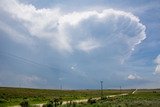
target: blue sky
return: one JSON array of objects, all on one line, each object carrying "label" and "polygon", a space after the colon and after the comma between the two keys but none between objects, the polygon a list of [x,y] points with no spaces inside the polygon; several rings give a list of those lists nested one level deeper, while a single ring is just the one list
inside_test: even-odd
[{"label": "blue sky", "polygon": [[60,89],[61,84],[64,89],[99,89],[101,80],[104,81],[104,88],[119,88],[120,86],[123,88],[160,88],[160,30],[160,0],[133,0],[135,1],[127,0],[87,0],[41,0],[1,0],[0,3],[0,86],[42,88]]}]

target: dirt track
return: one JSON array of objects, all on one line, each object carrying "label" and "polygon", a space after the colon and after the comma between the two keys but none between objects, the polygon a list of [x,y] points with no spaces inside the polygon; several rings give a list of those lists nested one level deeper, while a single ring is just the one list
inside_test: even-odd
[{"label": "dirt track", "polygon": [[[78,103],[85,103],[89,100],[87,99],[83,99],[79,100],[72,100],[72,104],[73,102]],[[124,96],[128,95],[128,93],[125,93],[116,95],[111,95],[105,96],[110,98],[120,96]],[[44,104],[35,104],[35,106],[39,107],[43,107]],[[70,103],[70,101],[63,101],[62,105],[64,105],[68,103]],[[98,98],[94,98],[92,99],[99,100],[101,99],[101,97],[96,97]],[[137,90],[137,89],[133,91],[132,94],[134,94]],[[18,105],[14,106],[11,107],[22,107]]]},{"label": "dirt track", "polygon": [[[85,103],[89,100],[87,99],[84,99],[80,100],[72,100],[72,104],[73,102],[78,103]],[[109,97],[112,98],[110,97],[123,96],[128,95],[128,93],[123,93],[125,94],[112,95],[107,96],[105,97]],[[63,101],[62,105],[64,105],[68,103],[70,103],[70,101]],[[39,107],[42,107],[44,105],[42,104],[35,104]],[[92,98],[96,100],[100,100],[101,98],[102,97],[98,97],[96,98]],[[16,107],[18,107],[17,105]]]}]

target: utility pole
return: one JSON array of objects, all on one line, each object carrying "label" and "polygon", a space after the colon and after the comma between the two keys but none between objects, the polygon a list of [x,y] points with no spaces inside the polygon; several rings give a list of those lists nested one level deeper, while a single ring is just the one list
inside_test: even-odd
[{"label": "utility pole", "polygon": [[101,100],[103,97],[103,81],[100,81],[101,85]]},{"label": "utility pole", "polygon": [[121,85],[120,87],[120,95],[121,93]]},{"label": "utility pole", "polygon": [[62,90],[62,83],[60,86],[60,90]]}]

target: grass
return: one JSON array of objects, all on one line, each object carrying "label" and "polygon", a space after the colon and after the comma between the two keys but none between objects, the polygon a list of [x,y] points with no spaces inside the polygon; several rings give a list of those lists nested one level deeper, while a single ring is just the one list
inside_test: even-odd
[{"label": "grass", "polygon": [[[138,90],[135,94],[131,94],[124,96],[120,96],[113,98],[107,98],[103,100],[100,100],[93,104],[77,104],[76,107],[160,107],[160,90]],[[65,104],[63,107],[67,107]]]},{"label": "grass", "polygon": [[[23,101],[23,99],[28,99],[31,104],[41,103],[45,103],[50,100],[54,98],[62,98],[62,100],[67,101],[79,99],[87,99],[92,97],[92,98],[96,97],[100,97],[100,90],[60,90],[42,89],[38,89],[20,88],[14,88],[4,87],[0,87],[0,107],[5,105],[7,106],[12,105],[16,105],[20,104],[21,101]],[[104,96],[115,94],[119,94],[121,92],[118,90],[103,90]],[[122,90],[123,93],[130,92],[133,90]]]},{"label": "grass", "polygon": [[[21,102],[25,100],[29,101],[29,104],[43,103],[47,103],[47,102],[52,100],[52,102],[54,98],[62,98],[63,101],[69,101],[79,99],[86,99],[100,97],[100,90],[57,90],[43,89],[39,89],[19,88],[12,88],[0,87],[0,107],[4,107],[14,105],[19,105]],[[130,93],[129,95],[123,96],[119,96],[112,98],[107,98],[103,100],[96,101],[96,103],[91,104],[87,103],[77,104],[76,103],[65,105],[57,106],[60,107],[160,107],[160,90],[158,89],[140,89],[142,90],[138,90],[135,94],[131,94],[131,92],[134,90],[121,90],[121,93]],[[103,93],[105,95],[103,96],[120,94],[120,91],[118,90],[104,90]]]}]

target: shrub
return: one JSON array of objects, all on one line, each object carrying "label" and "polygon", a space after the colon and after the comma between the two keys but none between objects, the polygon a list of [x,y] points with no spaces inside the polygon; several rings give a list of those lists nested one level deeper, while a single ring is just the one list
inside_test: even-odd
[{"label": "shrub", "polygon": [[92,104],[96,103],[96,99],[89,98],[87,102],[87,103]]},{"label": "shrub", "polygon": [[54,99],[49,101],[47,104],[43,105],[43,107],[57,107],[57,106],[62,104],[62,98],[54,98]]},{"label": "shrub", "polygon": [[7,101],[8,100],[2,99],[0,99],[0,103],[6,103]]},{"label": "shrub", "polygon": [[74,102],[73,103],[73,107],[76,107],[76,104],[78,103]]},{"label": "shrub", "polygon": [[49,101],[47,104],[43,105],[43,107],[53,107],[53,101]]},{"label": "shrub", "polygon": [[22,99],[24,100],[20,103],[21,107],[29,107],[29,103],[28,99],[24,98],[26,99]]}]

